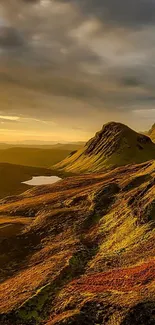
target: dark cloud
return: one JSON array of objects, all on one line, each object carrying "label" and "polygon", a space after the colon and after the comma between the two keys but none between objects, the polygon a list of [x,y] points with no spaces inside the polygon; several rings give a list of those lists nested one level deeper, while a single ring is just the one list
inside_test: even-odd
[{"label": "dark cloud", "polygon": [[24,42],[20,34],[16,29],[11,27],[7,27],[3,26],[4,27],[0,27],[0,46],[3,47],[18,47],[23,46]]},{"label": "dark cloud", "polygon": [[[55,0],[55,2],[68,3],[75,4],[87,15],[95,16],[106,22],[110,24],[120,24],[126,25],[131,27],[155,23],[155,17],[154,13],[155,9],[155,0],[129,0],[131,1],[125,0],[86,0]],[[41,3],[41,0],[20,0],[24,3],[30,4]],[[51,4],[53,1],[51,0]]]},{"label": "dark cloud", "polygon": [[23,1],[25,3],[32,4],[40,2],[40,0],[20,0]]},{"label": "dark cloud", "polygon": [[155,23],[155,14],[154,16],[155,8],[155,1],[153,0],[115,0],[59,0],[63,2],[67,2],[76,3],[86,14],[90,14],[98,17],[105,22],[108,22],[108,24],[128,25],[128,26],[132,27],[145,24],[150,24]]},{"label": "dark cloud", "polygon": [[135,87],[142,86],[144,82],[143,82],[139,79],[138,78],[133,76],[134,77],[125,77],[121,79],[120,84],[126,87]]},{"label": "dark cloud", "polygon": [[[64,121],[66,126],[80,131],[82,127],[95,127],[96,120],[101,121],[106,116],[112,119],[132,115],[136,107],[137,111],[143,106],[144,110],[154,105],[155,71],[155,45],[154,38],[155,28],[154,24],[155,20],[155,0],[101,0],[57,0],[53,1],[11,0],[3,2],[3,21],[0,17],[0,89],[2,89],[1,104],[3,113],[21,115],[27,118],[42,119],[47,122],[54,118],[57,123]],[[49,128],[46,124],[42,126]],[[6,96],[9,91],[10,96]]]}]

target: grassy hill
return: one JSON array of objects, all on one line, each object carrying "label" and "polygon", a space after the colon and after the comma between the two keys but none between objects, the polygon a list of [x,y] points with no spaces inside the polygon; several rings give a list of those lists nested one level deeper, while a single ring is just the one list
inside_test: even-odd
[{"label": "grassy hill", "polygon": [[94,138],[87,142],[85,146],[74,154],[72,154],[61,162],[55,165],[54,168],[56,169],[74,173],[93,172],[128,164],[135,163],[139,163],[144,162],[148,160],[155,159],[155,145],[150,138],[142,134],[136,132],[125,125],[115,122],[111,122],[103,126],[102,130],[96,134]]},{"label": "grassy hill", "polygon": [[45,149],[41,147],[40,148],[28,147],[30,148],[22,147],[24,148],[19,147],[15,147],[6,149],[1,149],[0,152],[0,162],[10,163],[11,164],[15,164],[34,167],[43,167],[47,168],[54,164],[55,164],[59,162],[69,155],[72,151],[77,150],[82,147],[82,144],[68,144],[64,145],[58,144],[53,146],[49,149]]},{"label": "grassy hill", "polygon": [[52,173],[47,169],[43,168],[27,167],[28,166],[13,165],[5,163],[0,163],[0,198],[11,195],[14,195],[22,193],[24,191],[29,188],[29,186],[25,184],[20,183],[22,182],[31,179],[32,176],[47,175],[51,175]]},{"label": "grassy hill", "polygon": [[56,184],[31,189],[13,200],[9,198],[0,202],[0,324],[7,325],[42,325],[96,325],[155,325],[155,247],[154,243],[155,235],[155,162],[147,162],[142,164],[119,167],[106,173],[94,173],[68,178]]}]

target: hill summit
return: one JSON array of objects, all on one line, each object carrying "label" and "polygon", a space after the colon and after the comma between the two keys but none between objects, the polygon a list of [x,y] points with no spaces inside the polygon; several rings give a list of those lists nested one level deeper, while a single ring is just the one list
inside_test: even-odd
[{"label": "hill summit", "polygon": [[54,166],[54,168],[74,173],[89,172],[93,172],[101,170],[128,164],[135,163],[139,163],[144,162],[148,160],[155,159],[155,145],[148,136],[138,133],[133,130],[127,126],[121,123],[111,122],[106,124],[102,127],[101,131],[97,132],[95,136],[86,143],[85,147],[79,150],[68,157],[61,162]]}]

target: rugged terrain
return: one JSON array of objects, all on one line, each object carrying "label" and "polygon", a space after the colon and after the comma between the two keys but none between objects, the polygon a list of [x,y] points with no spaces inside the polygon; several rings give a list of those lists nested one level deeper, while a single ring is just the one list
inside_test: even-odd
[{"label": "rugged terrain", "polygon": [[86,143],[85,147],[72,154],[61,162],[54,166],[55,169],[61,170],[74,173],[94,172],[116,167],[133,163],[140,163],[144,162],[148,160],[155,159],[155,145],[148,136],[138,133],[134,131],[125,125],[119,123],[113,122],[104,125],[101,131],[96,134],[95,137]]},{"label": "rugged terrain", "polygon": [[[155,162],[151,161],[136,165],[123,166],[104,173],[96,173],[67,178],[53,185],[36,187],[16,197],[7,198],[0,201],[0,293],[0,325],[31,325],[35,324],[54,325],[149,325],[155,324],[155,209]],[[90,150],[91,141],[84,150]],[[144,147],[146,141],[140,144]]]}]

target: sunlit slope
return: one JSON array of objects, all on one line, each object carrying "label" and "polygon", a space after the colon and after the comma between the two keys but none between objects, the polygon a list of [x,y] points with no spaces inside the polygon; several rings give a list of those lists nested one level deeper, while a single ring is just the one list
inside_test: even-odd
[{"label": "sunlit slope", "polygon": [[96,134],[94,138],[89,141],[85,146],[85,147],[77,151],[75,154],[71,155],[53,167],[57,169],[75,173],[99,171],[103,169],[120,166],[132,163],[139,163],[144,162],[151,159],[155,159],[155,145],[150,138],[144,135],[138,133],[134,131],[125,125],[118,123],[112,122],[103,126],[102,130]]},{"label": "sunlit slope", "polygon": [[153,124],[151,128],[147,133],[147,134],[151,139],[154,143],[155,141],[155,124]]},{"label": "sunlit slope", "polygon": [[34,188],[24,193],[18,197],[0,202],[0,294],[0,324],[7,325],[43,325],[96,325],[155,325],[155,315],[155,195],[155,162],[148,162],[141,164],[121,167],[106,173],[95,173],[68,178],[53,185]]}]

